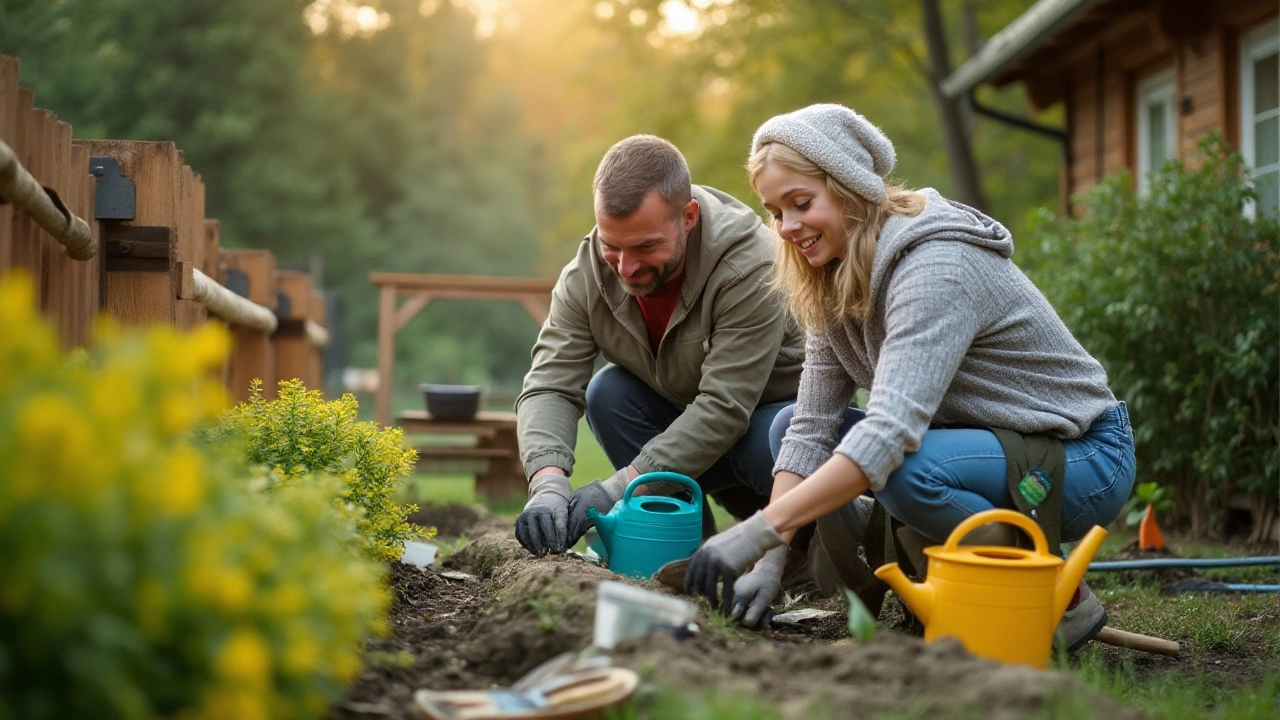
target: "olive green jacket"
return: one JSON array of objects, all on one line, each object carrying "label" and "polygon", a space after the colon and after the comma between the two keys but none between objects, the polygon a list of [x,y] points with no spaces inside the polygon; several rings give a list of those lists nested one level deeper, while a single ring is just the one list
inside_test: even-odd
[{"label": "olive green jacket", "polygon": [[803,358],[803,335],[788,318],[780,299],[766,287],[772,273],[774,238],[755,212],[732,197],[715,189],[694,185],[693,196],[699,203],[700,219],[689,236],[681,295],[654,357],[639,306],[600,255],[597,228],[584,239],[574,260],[563,269],[553,291],[550,312],[532,351],[532,364],[517,402],[519,443],[526,476],[551,465],[572,472],[579,417],[583,416],[585,391],[597,356],[628,370],[682,412],[669,428],[646,444],[631,464],[642,473],[666,469],[696,478],[729,450],[745,432],[756,405],[795,399]]}]

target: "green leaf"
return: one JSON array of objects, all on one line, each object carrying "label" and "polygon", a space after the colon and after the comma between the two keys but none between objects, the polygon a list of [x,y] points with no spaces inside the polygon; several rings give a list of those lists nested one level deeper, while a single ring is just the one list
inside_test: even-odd
[{"label": "green leaf", "polygon": [[1141,509],[1136,509],[1128,513],[1126,517],[1126,525],[1131,527],[1136,526],[1140,523],[1145,511],[1145,506]]},{"label": "green leaf", "polygon": [[845,596],[849,606],[848,625],[850,635],[856,642],[864,643],[870,640],[876,628],[876,621],[859,597],[850,590],[844,589]]}]

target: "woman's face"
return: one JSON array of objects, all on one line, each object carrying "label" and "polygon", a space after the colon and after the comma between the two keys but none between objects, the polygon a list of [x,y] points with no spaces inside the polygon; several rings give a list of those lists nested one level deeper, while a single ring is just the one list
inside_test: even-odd
[{"label": "woman's face", "polygon": [[822,266],[843,256],[845,249],[845,232],[841,202],[828,188],[824,179],[801,174],[777,162],[767,162],[756,178],[755,187],[766,209],[774,217],[776,229],[782,240],[795,246],[813,267]]}]

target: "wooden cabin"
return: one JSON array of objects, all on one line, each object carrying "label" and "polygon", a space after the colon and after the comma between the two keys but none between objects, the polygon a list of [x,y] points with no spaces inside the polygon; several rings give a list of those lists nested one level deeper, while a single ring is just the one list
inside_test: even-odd
[{"label": "wooden cabin", "polygon": [[1112,171],[1128,167],[1142,192],[1148,173],[1173,157],[1189,157],[1206,131],[1216,129],[1241,152],[1254,174],[1260,198],[1255,211],[1273,215],[1280,212],[1280,4],[1277,0],[1041,0],[987,42],[979,52],[943,82],[944,93],[961,98],[980,85],[1021,83],[1033,112],[1063,102],[1065,121],[1061,195],[1064,210],[1070,195],[1090,189]]}]

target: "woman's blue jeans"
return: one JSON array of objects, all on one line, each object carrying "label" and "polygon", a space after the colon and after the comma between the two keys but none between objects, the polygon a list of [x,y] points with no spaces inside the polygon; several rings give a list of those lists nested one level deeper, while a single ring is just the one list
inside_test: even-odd
[{"label": "woman's blue jeans", "polygon": [[[596,373],[588,384],[585,400],[585,415],[589,427],[614,467],[621,468],[631,463],[645,444],[668,428],[682,412],[627,370],[611,364]],[[781,402],[758,406],[752,413],[747,431],[722,457],[695,479],[705,494],[714,497],[734,516],[743,519],[767,504],[771,490],[773,458],[769,450],[769,432],[778,413],[792,403]],[[674,471],[688,473],[680,468],[670,468]]]},{"label": "woman's blue jeans", "polygon": [[[1006,481],[1006,459],[996,435],[985,429],[931,429],[926,432],[918,451],[906,455],[902,465],[890,474],[883,489],[872,494],[890,515],[938,543],[945,542],[952,529],[971,514],[994,508],[1015,509]],[[1094,525],[1106,526],[1119,514],[1130,493],[1136,472],[1133,436],[1125,403],[1120,403],[1099,417],[1081,438],[1064,441],[1066,464],[1062,502],[1062,541],[1071,542],[1080,539]],[[770,449],[776,457],[794,412],[794,404],[778,414],[770,431]],[[854,424],[865,417],[863,410],[849,408],[839,434],[842,438]]]}]

